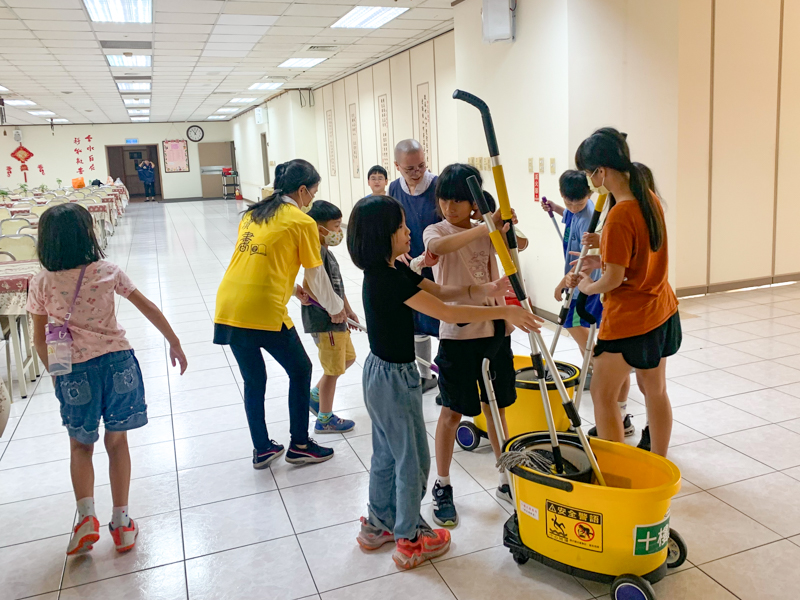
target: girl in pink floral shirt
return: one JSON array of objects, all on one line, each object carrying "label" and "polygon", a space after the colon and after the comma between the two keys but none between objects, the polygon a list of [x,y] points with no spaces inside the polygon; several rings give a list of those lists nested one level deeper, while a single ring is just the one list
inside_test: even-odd
[{"label": "girl in pink floral shirt", "polygon": [[104,442],[108,454],[111,488],[114,507],[109,529],[117,550],[123,552],[133,548],[139,528],[127,514],[131,467],[126,431],[144,426],[148,422],[141,370],[124,330],[117,322],[114,307],[116,294],[126,297],[169,341],[171,364],[180,363],[181,374],[186,370],[187,362],[178,339],[161,311],[139,291],[125,273],[116,265],[106,261],[95,237],[91,214],[80,204],[64,204],[48,209],[40,219],[37,253],[44,269],[30,281],[27,309],[33,316],[35,347],[40,358],[47,365],[46,327],[49,319],[56,325],[62,325],[74,302],[68,326],[72,337],[72,373],[52,377],[55,393],[59,400],[62,420],[69,433],[71,449],[71,471],[79,518],[67,549],[68,556],[90,549],[99,539],[99,523],[95,513],[93,494],[94,474],[92,458],[94,444],[99,438],[98,430],[101,417],[105,428]]}]

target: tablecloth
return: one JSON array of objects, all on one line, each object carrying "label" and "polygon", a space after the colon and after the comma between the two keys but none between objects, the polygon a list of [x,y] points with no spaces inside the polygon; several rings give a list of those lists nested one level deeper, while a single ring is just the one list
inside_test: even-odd
[{"label": "tablecloth", "polygon": [[38,260],[0,263],[0,315],[8,315],[15,316],[27,314],[25,308],[27,300],[28,286],[30,281],[42,268]]}]

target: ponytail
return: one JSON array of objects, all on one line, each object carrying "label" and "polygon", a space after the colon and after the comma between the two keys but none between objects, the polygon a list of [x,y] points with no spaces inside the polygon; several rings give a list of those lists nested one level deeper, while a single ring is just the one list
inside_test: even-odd
[{"label": "ponytail", "polygon": [[245,211],[245,215],[250,214],[252,220],[257,224],[267,223],[283,205],[287,204],[283,199],[283,195],[288,195],[296,192],[302,187],[310,188],[319,183],[321,178],[313,165],[303,159],[295,159],[278,165],[275,169],[274,191],[270,196],[251,206]]},{"label": "ponytail", "polygon": [[[577,168],[586,172],[592,172],[601,167],[613,169],[621,172],[628,173],[631,191],[638,203],[648,229],[651,251],[656,252],[663,246],[665,236],[665,223],[654,191],[648,181],[647,173],[630,160],[630,153],[625,134],[613,128],[600,128],[581,143],[576,153],[575,160]],[[611,194],[610,200],[612,208],[616,202]]]}]

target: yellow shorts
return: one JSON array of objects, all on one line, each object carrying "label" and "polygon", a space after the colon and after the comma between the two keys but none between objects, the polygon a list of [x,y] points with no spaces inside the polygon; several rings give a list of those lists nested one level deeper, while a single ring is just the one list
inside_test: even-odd
[{"label": "yellow shorts", "polygon": [[339,376],[344,374],[346,370],[346,364],[356,359],[356,353],[352,343],[349,331],[335,331],[313,334],[313,337],[317,345],[319,352],[319,358],[325,375],[332,376]]}]

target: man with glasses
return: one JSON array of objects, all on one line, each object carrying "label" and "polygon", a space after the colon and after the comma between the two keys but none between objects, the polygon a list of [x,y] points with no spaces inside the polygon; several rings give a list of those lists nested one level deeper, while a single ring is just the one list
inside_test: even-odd
[{"label": "man with glasses", "polygon": [[[428,171],[423,148],[417,140],[409,139],[398,142],[395,148],[395,165],[401,176],[389,185],[389,195],[400,201],[404,208],[406,223],[411,233],[411,253],[401,258],[407,265],[411,259],[424,253],[423,233],[426,227],[442,220],[436,209],[435,187],[437,177]],[[432,354],[430,336],[438,336],[439,328],[439,321],[428,316],[415,312],[415,350],[418,357],[430,363]],[[423,388],[423,393],[434,389],[438,384],[436,377],[432,374],[430,368],[419,365]],[[433,281],[434,277],[429,265],[421,271],[423,276]]]}]

